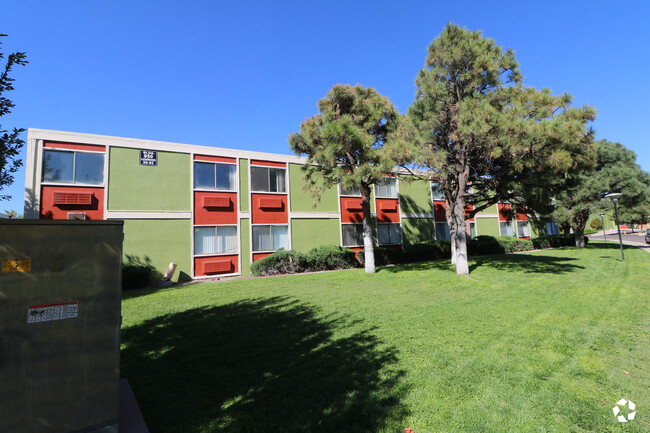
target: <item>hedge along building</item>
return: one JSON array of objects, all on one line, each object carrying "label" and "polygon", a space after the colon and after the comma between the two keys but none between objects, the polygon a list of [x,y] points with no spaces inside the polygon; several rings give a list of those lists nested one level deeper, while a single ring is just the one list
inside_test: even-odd
[{"label": "hedge along building", "polygon": [[[360,250],[363,244],[361,226],[361,198],[358,192],[340,188],[327,190],[318,202],[304,190],[301,167],[307,161],[304,157],[107,136],[36,129],[29,129],[26,168],[25,218],[59,219],[124,220],[124,263],[151,265],[162,273],[171,261],[178,264],[177,279],[249,274],[250,264],[281,248],[305,251],[320,245],[333,244]],[[435,183],[409,180],[407,175],[389,174],[374,188],[371,204],[377,246],[403,249],[418,242],[434,239],[449,239],[449,231],[445,216],[445,203]],[[528,218],[524,212],[511,212],[507,203],[500,203],[476,215],[467,225],[471,235],[505,235],[530,237]]]}]

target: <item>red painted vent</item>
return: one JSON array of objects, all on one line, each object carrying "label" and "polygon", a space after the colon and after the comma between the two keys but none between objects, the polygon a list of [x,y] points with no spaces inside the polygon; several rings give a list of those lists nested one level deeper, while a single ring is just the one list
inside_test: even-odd
[{"label": "red painted vent", "polygon": [[345,203],[345,209],[352,212],[357,212],[362,211],[362,205],[360,201],[358,200],[353,199],[351,200],[346,200]]},{"label": "red painted vent", "polygon": [[208,208],[229,208],[231,204],[231,201],[229,197],[203,197],[203,207]]},{"label": "red painted vent", "polygon": [[397,203],[398,202],[392,202],[390,203],[383,203],[381,207],[381,210],[384,212],[396,212],[398,208]]},{"label": "red painted vent", "polygon": [[204,265],[204,271],[206,274],[215,273],[222,273],[231,271],[231,260],[219,260],[217,261],[206,262]]},{"label": "red painted vent", "polygon": [[92,205],[92,193],[75,193],[55,192],[54,195],[54,201],[53,199],[55,205]]},{"label": "red painted vent", "polygon": [[271,209],[280,209],[283,207],[283,203],[281,198],[261,198],[259,202],[259,206],[260,208]]}]

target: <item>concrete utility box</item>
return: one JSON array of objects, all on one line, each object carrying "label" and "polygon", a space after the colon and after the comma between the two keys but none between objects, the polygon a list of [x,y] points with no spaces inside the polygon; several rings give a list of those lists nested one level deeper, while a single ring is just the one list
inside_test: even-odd
[{"label": "concrete utility box", "polygon": [[48,433],[117,432],[119,413],[119,347],[123,221],[0,220],[0,258],[3,262],[0,277],[0,433]]}]

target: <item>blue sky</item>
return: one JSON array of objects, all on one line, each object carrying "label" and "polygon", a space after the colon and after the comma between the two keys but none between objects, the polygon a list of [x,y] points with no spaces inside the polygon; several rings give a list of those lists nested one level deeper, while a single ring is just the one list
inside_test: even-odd
[{"label": "blue sky", "polygon": [[[25,51],[30,63],[14,72],[16,90],[6,95],[17,104],[12,114],[0,118],[1,127],[42,128],[290,154],[286,137],[317,111],[316,102],[336,82],[371,86],[390,98],[402,114],[413,100],[415,75],[423,65],[427,47],[449,21],[483,33],[515,51],[527,85],[575,95],[574,105],[591,104],[600,112],[593,125],[598,137],[620,142],[637,153],[639,165],[650,172],[650,149],[647,129],[650,124],[650,33],[648,29],[650,2],[643,1],[614,4],[610,2],[514,2],[458,1],[454,2],[368,1],[289,2],[149,1],[18,1],[4,2],[0,19],[0,32],[10,35],[3,39],[2,52]],[[0,209],[23,209],[24,169],[6,192],[15,196],[10,202],[0,202]]]}]

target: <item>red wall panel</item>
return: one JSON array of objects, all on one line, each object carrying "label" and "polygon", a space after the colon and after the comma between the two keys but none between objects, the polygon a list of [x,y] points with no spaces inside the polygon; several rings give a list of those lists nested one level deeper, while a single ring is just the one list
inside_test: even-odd
[{"label": "red wall panel", "polygon": [[221,162],[230,163],[236,163],[236,158],[224,157],[205,155],[194,155],[194,160],[199,161]]},{"label": "red wall panel", "polygon": [[376,199],[377,219],[378,222],[387,222],[400,223],[400,212],[399,203],[398,199]]},{"label": "red wall panel", "polygon": [[517,208],[516,211],[516,217],[517,221],[528,221],[528,216],[526,212],[526,209],[522,208]]},{"label": "red wall panel", "polygon": [[[195,276],[206,276],[223,274],[238,273],[238,255],[230,255],[226,256],[194,257],[194,270]],[[210,264],[222,269],[216,272],[209,272]],[[224,269],[224,263],[226,267]]]},{"label": "red wall panel", "polygon": [[80,150],[100,152],[105,152],[106,147],[101,145],[92,145],[71,143],[49,142],[44,142],[44,148],[66,149],[73,150]]},{"label": "red wall panel", "polygon": [[[474,206],[471,204],[467,205],[466,204],[464,211],[465,209],[465,214],[466,220],[469,213],[470,212],[474,210]],[[470,219],[468,220],[474,222],[475,222],[475,217]]]},{"label": "red wall panel", "polygon": [[286,194],[251,194],[252,208],[252,224],[288,224],[288,210],[287,201],[288,199]]},{"label": "red wall panel", "polygon": [[341,222],[346,223],[355,223],[362,222],[363,218],[362,207],[362,199],[355,197],[341,197]]},{"label": "red wall panel", "polygon": [[[237,193],[212,192],[194,191],[194,224],[199,225],[224,224],[237,224],[237,211],[236,207],[237,197]],[[228,207],[204,207],[204,198],[219,198],[228,199],[230,204]]]},{"label": "red wall panel", "polygon": [[253,253],[253,262],[264,258],[272,254],[273,253]]},{"label": "red wall panel", "polygon": [[498,207],[498,211],[499,221],[507,221],[512,219],[511,216],[511,205],[508,203],[498,203],[497,206]]},{"label": "red wall panel", "polygon": [[[85,212],[88,220],[104,220],[104,187],[87,187],[65,186],[43,186],[41,192],[41,204],[40,219],[67,219],[68,212]],[[59,204],[54,204],[54,193],[91,193],[91,204],[87,205]]]},{"label": "red wall panel", "polygon": [[440,222],[447,222],[446,213],[446,203],[443,201],[434,201],[433,204],[435,221]]}]

